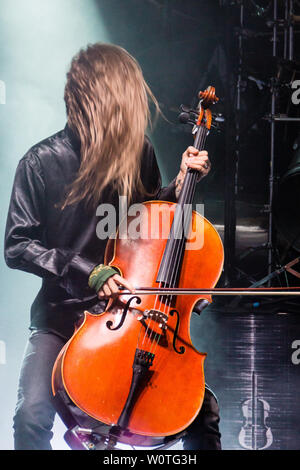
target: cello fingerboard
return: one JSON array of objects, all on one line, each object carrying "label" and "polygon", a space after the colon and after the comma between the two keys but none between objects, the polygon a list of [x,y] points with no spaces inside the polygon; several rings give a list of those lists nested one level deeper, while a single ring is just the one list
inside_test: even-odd
[{"label": "cello fingerboard", "polygon": [[[156,282],[161,283],[166,287],[176,287],[177,285],[185,248],[186,238],[189,232],[192,215],[192,204],[194,197],[198,176],[198,170],[188,168],[178,202],[175,210],[174,217],[169,236],[163,255]],[[194,145],[198,150],[203,151],[208,131],[204,126],[200,126],[195,137]]]}]

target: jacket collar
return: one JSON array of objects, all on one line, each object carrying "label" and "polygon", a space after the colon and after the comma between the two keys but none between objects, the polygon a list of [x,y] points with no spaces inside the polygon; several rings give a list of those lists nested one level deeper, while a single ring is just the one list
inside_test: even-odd
[{"label": "jacket collar", "polygon": [[70,141],[72,146],[74,149],[75,150],[80,150],[81,145],[79,136],[72,130],[68,124],[66,124],[65,129],[64,128],[66,135]]}]

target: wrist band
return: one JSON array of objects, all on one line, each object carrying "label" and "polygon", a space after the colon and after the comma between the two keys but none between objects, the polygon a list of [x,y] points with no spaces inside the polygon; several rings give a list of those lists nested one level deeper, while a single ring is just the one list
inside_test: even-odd
[{"label": "wrist band", "polygon": [[89,287],[93,289],[97,292],[101,289],[103,285],[107,280],[110,277],[116,274],[120,274],[117,268],[112,268],[111,266],[103,265],[105,264],[100,264],[95,267],[91,273],[89,277],[88,283]]}]

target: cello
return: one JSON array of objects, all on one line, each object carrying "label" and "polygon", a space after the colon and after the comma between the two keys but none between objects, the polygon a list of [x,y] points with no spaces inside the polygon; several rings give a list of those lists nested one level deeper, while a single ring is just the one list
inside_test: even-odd
[{"label": "cello", "polygon": [[[119,229],[116,238],[108,240],[105,255],[105,264],[118,268],[122,276],[136,286],[146,285],[151,290],[144,296],[121,294],[115,302],[110,301],[105,312],[95,315],[86,311],[83,322],[61,351],[54,365],[52,377],[52,389],[55,397],[63,389],[72,402],[88,415],[111,428],[111,434],[120,442],[126,442],[127,435],[154,438],[177,435],[190,425],[201,409],[205,390],[204,367],[205,353],[198,352],[192,344],[189,329],[190,319],[194,306],[200,301],[212,302],[211,295],[193,293],[186,295],[164,294],[164,289],[183,288],[196,289],[209,289],[215,286],[222,271],[224,255],[222,242],[218,233],[211,223],[191,208],[198,178],[197,170],[188,169],[178,202],[148,201],[142,204],[143,210],[140,214],[127,216],[124,230]],[[202,151],[213,121],[210,106],[218,101],[213,87],[209,87],[204,92],[200,92],[197,110],[183,109],[182,120],[193,124],[194,146]],[[128,228],[131,224],[140,226],[140,238],[131,238]],[[162,235],[167,230],[167,237]]]},{"label": "cello", "polygon": [[269,418],[270,407],[269,403],[265,400],[259,397],[257,391],[257,375],[255,371],[252,371],[252,378],[251,397],[242,403],[242,411],[244,422],[239,434],[239,442],[242,447],[248,450],[263,450],[270,447],[273,442],[273,437],[271,429],[267,424],[268,416]]}]

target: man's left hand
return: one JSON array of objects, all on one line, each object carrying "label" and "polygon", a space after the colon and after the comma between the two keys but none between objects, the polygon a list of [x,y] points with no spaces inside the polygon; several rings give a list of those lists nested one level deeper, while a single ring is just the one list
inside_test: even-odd
[{"label": "man's left hand", "polygon": [[176,179],[176,192],[177,198],[181,190],[184,179],[188,168],[191,168],[199,171],[199,180],[206,176],[209,172],[211,168],[211,164],[208,156],[208,152],[204,150],[202,151],[197,150],[194,146],[189,146],[186,150],[182,155],[182,159],[181,163],[180,170]]}]

